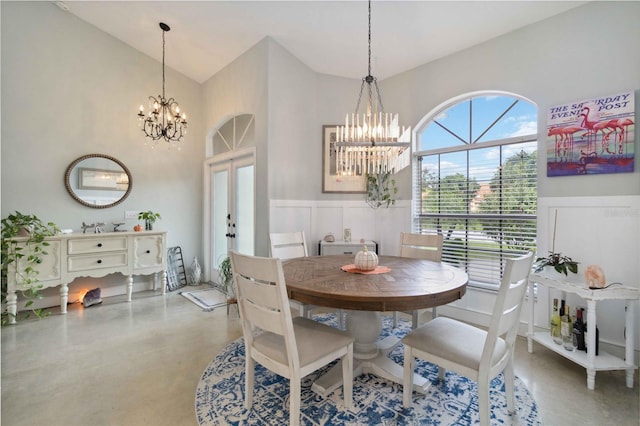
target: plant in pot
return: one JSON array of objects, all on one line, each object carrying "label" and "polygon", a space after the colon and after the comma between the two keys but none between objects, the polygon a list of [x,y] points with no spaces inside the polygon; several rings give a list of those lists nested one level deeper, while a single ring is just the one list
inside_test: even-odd
[{"label": "plant in pot", "polygon": [[226,295],[227,300],[227,304],[236,304],[237,302],[235,291],[233,283],[233,278],[230,260],[230,256],[226,256],[220,264],[218,269],[219,279],[219,283],[221,291]]},{"label": "plant in pot", "polygon": [[[42,298],[40,291],[42,286],[39,282],[37,265],[42,263],[42,257],[47,254],[46,248],[50,244],[46,241],[46,237],[52,236],[61,230],[52,222],[45,223],[35,215],[26,215],[17,211],[1,220],[1,252],[2,260],[1,279],[2,303],[7,303],[8,277],[10,271],[17,274],[16,279],[20,283],[20,292],[26,300],[25,307],[29,309],[23,314],[24,318],[28,318],[32,312],[39,318],[49,315],[42,309],[32,308],[34,301]],[[2,325],[9,323],[8,312],[2,312]],[[26,239],[15,240],[16,237],[25,237]]]},{"label": "plant in pot", "polygon": [[150,210],[148,211],[140,212],[138,216],[139,221],[140,220],[144,220],[145,222],[145,230],[149,231],[153,229],[153,224],[156,220],[161,219],[161,215]]},{"label": "plant in pot", "polygon": [[391,172],[384,172],[379,169],[378,173],[366,173],[367,189],[366,202],[373,208],[378,208],[382,206],[388,207],[395,204],[395,199],[392,197],[397,193],[398,189],[395,185],[395,179],[390,179],[391,175]]},{"label": "plant in pot", "polygon": [[534,272],[542,272],[546,266],[551,267],[557,272],[568,276],[568,272],[577,273],[578,271],[578,263],[567,256],[564,256],[560,253],[555,251],[555,241],[557,221],[557,209],[555,215],[552,243],[552,249],[547,257],[537,257],[534,263]]}]

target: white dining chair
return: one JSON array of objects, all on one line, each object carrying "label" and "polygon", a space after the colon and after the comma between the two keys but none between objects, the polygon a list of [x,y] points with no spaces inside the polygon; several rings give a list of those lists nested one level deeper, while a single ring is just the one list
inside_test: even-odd
[{"label": "white dining chair", "polygon": [[507,401],[507,408],[510,413],[515,412],[513,359],[515,340],[517,335],[521,309],[533,260],[533,252],[515,259],[507,259],[504,272],[490,321],[488,331],[450,318],[439,317],[412,331],[401,340],[404,346],[403,391],[403,405],[406,409],[411,406],[414,370],[416,357],[438,365],[440,381],[444,381],[446,368],[478,382],[480,424],[488,426],[490,422],[489,397],[491,379],[503,372]]},{"label": "white dining chair", "polygon": [[[295,231],[297,232],[279,233],[270,233],[270,244],[271,256],[283,260],[302,257],[307,257],[308,253],[304,231]],[[306,304],[293,300],[289,301],[291,307],[299,312],[299,315],[307,318],[311,318],[313,310],[319,308],[315,305]],[[339,328],[344,329],[343,310],[339,309],[337,311]]]},{"label": "white dining chair", "polygon": [[342,362],[344,404],[346,408],[352,407],[353,366],[353,338],[343,331],[303,317],[292,317],[288,302],[281,259],[242,255],[234,251],[230,251],[230,256],[245,344],[245,408],[250,411],[253,401],[255,362],[290,381],[290,425],[298,425],[300,421],[301,389],[301,379],[316,370],[338,359]]},{"label": "white dining chair", "polygon": [[[426,234],[400,233],[399,256],[440,262],[442,257],[443,236],[440,234]],[[418,325],[420,310],[414,310],[410,312],[412,319],[412,329],[416,329]],[[393,312],[393,327],[396,328],[398,321],[398,311]],[[432,308],[432,318],[436,318],[436,306]]]}]

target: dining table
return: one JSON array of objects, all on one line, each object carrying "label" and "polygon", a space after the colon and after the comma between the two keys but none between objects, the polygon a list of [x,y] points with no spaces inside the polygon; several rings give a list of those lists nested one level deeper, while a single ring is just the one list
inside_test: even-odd
[{"label": "dining table", "polygon": [[[342,309],[346,312],[346,330],[354,339],[354,377],[364,374],[373,374],[402,385],[403,377],[403,368],[387,356],[400,343],[398,338],[392,335],[382,338],[383,312],[411,311],[444,305],[459,299],[465,294],[469,276],[462,270],[450,264],[419,259],[382,255],[378,257],[379,265],[372,271],[359,271],[354,264],[354,255],[332,255],[296,258],[283,261],[283,270],[289,298],[305,304]],[[325,397],[342,385],[341,366],[336,365],[313,383],[312,390]],[[414,390],[420,393],[426,393],[430,385],[428,380],[416,374],[414,378]]]}]

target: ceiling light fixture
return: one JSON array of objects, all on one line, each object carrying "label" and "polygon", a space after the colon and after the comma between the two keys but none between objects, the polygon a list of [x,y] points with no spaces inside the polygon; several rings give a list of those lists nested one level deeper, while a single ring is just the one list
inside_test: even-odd
[{"label": "ceiling light fixture", "polygon": [[[371,75],[371,0],[369,0],[368,19],[368,75],[363,77],[355,113],[346,115],[345,125],[337,127],[336,140],[337,175],[360,175],[384,172],[393,173],[397,172],[410,164],[410,141],[411,127],[399,129],[398,120],[398,114],[391,114],[384,111],[382,99],[377,83],[377,79]],[[360,115],[359,110],[366,84],[367,98],[366,112]]]},{"label": "ceiling light fixture", "polygon": [[157,97],[149,96],[149,106],[150,110],[146,116],[142,104],[137,115],[139,119],[139,124],[146,137],[150,138],[156,146],[158,140],[163,139],[167,142],[177,144],[186,133],[187,127],[186,114],[180,114],[180,109],[177,102],[172,98],[167,99],[165,96],[165,33],[170,31],[170,27],[164,23],[158,23],[162,31],[162,94]]}]

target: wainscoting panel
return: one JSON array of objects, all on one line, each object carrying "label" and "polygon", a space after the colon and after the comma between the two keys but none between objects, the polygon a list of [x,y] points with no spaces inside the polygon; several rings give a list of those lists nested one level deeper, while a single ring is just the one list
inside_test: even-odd
[{"label": "wainscoting panel", "polygon": [[[352,241],[358,241],[362,238],[377,241],[382,254],[397,255],[399,236],[400,232],[411,232],[410,201],[398,201],[395,205],[388,208],[371,209],[365,201],[329,201],[307,200],[270,200],[270,232],[289,232],[301,229],[305,231],[310,255],[317,255],[317,242],[330,232],[334,234],[336,240],[342,240],[345,227],[351,229]],[[301,210],[309,213],[302,214]]]}]

